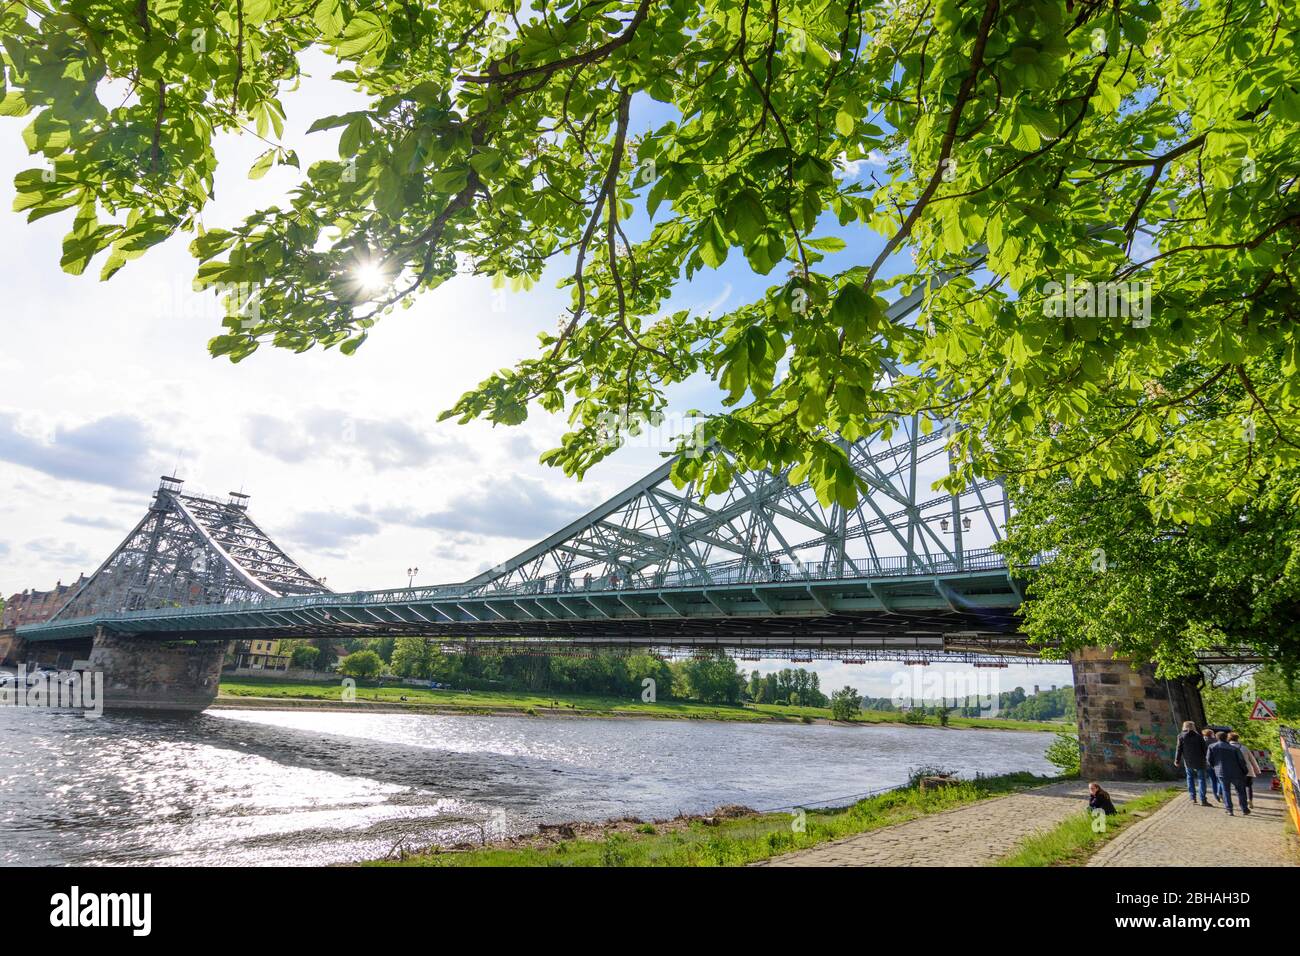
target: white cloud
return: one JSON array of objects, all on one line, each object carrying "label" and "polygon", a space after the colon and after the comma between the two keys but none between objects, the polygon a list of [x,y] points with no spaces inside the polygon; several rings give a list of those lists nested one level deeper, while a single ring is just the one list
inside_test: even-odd
[{"label": "white cloud", "polygon": [[299,514],[292,522],[281,526],[280,535],[285,547],[294,546],[309,555],[319,556],[323,554],[346,557],[348,549],[360,539],[379,533],[380,524],[364,516],[312,511]]},{"label": "white cloud", "polygon": [[393,468],[411,468],[428,464],[436,457],[456,456],[462,460],[468,459],[471,453],[468,446],[457,440],[445,438],[435,442],[424,433],[404,420],[368,418],[340,410],[312,408],[289,419],[260,413],[251,414],[244,423],[244,433],[252,447],[289,464],[307,463],[324,459],[361,461],[377,471]]},{"label": "white cloud", "polygon": [[857,177],[865,166],[884,168],[889,164],[889,157],[880,150],[871,150],[866,157],[850,161],[843,152],[836,160],[835,164],[839,172],[850,178]]},{"label": "white cloud", "polygon": [[108,531],[115,531],[122,527],[121,522],[115,521],[111,518],[106,518],[95,515],[63,515],[63,524],[74,524],[83,528],[101,528]]},{"label": "white cloud", "polygon": [[153,463],[157,444],[145,422],[129,414],[113,414],[77,425],[58,424],[49,436],[41,437],[23,429],[18,415],[0,411],[0,460],[35,470],[55,478],[105,485],[118,488],[136,488],[150,483],[155,476]]},{"label": "white cloud", "polygon": [[42,560],[72,571],[75,578],[76,569],[90,570],[86,567],[94,560],[86,549],[74,542],[47,537],[30,541],[25,546],[28,552]]},{"label": "white cloud", "polygon": [[540,539],[561,528],[589,510],[590,506],[553,490],[541,481],[524,479],[507,481],[491,481],[484,487],[456,494],[444,507],[434,511],[421,512],[399,507],[387,507],[372,513],[385,522],[413,527],[470,533],[481,536],[532,539]]}]

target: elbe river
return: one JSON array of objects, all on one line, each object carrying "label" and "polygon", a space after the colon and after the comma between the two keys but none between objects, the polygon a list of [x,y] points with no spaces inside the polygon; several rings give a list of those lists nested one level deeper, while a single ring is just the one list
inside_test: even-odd
[{"label": "elbe river", "polygon": [[318,865],[383,857],[397,846],[451,845],[532,830],[539,824],[633,816],[651,820],[737,803],[761,810],[848,803],[853,795],[903,783],[915,767],[941,767],[969,776],[1017,771],[1053,773],[1043,755],[1051,734],[890,726],[746,724],[677,720],[448,716],[320,711],[214,710],[186,717],[113,713],[94,721],[69,712],[0,707],[0,865],[134,864],[247,865]]}]

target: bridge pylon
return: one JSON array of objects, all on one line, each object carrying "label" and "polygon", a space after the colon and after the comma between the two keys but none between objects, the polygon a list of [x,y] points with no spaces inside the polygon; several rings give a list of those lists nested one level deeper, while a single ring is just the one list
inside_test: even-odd
[{"label": "bridge pylon", "polygon": [[[248,515],[248,495],[237,491],[224,498],[185,493],[182,480],[163,476],[146,514],[94,574],[75,591],[46,624],[170,608],[231,604],[295,596],[329,595],[329,590],[288,556]],[[130,633],[110,633],[96,626],[86,657],[91,668],[105,674],[106,706],[118,709],[202,710],[215,698],[228,641],[180,644],[134,639]]]},{"label": "bridge pylon", "polygon": [[185,493],[182,480],[164,476],[144,517],[90,578],[69,596],[68,601],[50,618],[51,622],[158,608],[237,603],[279,597],[330,593],[326,587],[289,557],[248,515],[248,495],[233,491],[226,499]]}]

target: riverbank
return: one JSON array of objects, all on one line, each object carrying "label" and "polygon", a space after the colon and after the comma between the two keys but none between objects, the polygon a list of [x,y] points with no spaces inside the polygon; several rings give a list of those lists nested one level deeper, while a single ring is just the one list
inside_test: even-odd
[{"label": "riverbank", "polygon": [[[937,716],[928,716],[922,721],[905,721],[900,712],[863,711],[852,721],[834,721],[829,708],[756,704],[734,705],[676,701],[645,702],[586,695],[551,695],[488,691],[436,690],[395,685],[357,686],[355,701],[343,701],[340,683],[295,683],[243,677],[222,681],[214,708],[281,709],[315,708],[329,710],[365,709],[370,712],[423,713],[447,715],[573,717],[679,719],[758,723],[834,723],[841,726],[882,724],[935,727],[942,726]],[[950,716],[947,728],[1051,732],[1073,725],[1067,723]]]},{"label": "riverbank", "polygon": [[513,867],[552,866],[734,866],[747,865],[986,800],[1040,787],[1057,779],[1022,773],[965,780],[949,786],[922,788],[916,781],[904,787],[870,795],[846,807],[800,811],[759,813],[744,807],[725,806],[707,815],[683,815],[668,820],[642,821],[633,817],[599,823],[575,823],[542,827],[538,832],[474,846],[464,845],[448,850],[435,848],[414,852],[401,845],[394,847],[390,859],[366,861],[368,866]]}]

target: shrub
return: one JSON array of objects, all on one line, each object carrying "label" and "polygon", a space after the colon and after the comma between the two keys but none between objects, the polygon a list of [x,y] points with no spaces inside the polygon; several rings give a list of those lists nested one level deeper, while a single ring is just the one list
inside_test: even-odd
[{"label": "shrub", "polygon": [[1047,749],[1045,755],[1047,760],[1060,770],[1063,776],[1078,776],[1080,772],[1080,748],[1077,734],[1067,730],[1060,730],[1056,732],[1054,741]]},{"label": "shrub", "polygon": [[363,650],[348,655],[340,662],[339,669],[344,675],[359,678],[367,678],[376,676],[381,670],[384,662],[374,650]]},{"label": "shrub", "polygon": [[626,866],[630,860],[625,838],[617,834],[609,834],[603,844],[601,853],[602,857],[602,864],[607,867]]},{"label": "shrub", "polygon": [[291,655],[290,666],[295,668],[308,669],[315,669],[321,657],[321,652],[319,648],[304,644],[294,647]]}]

